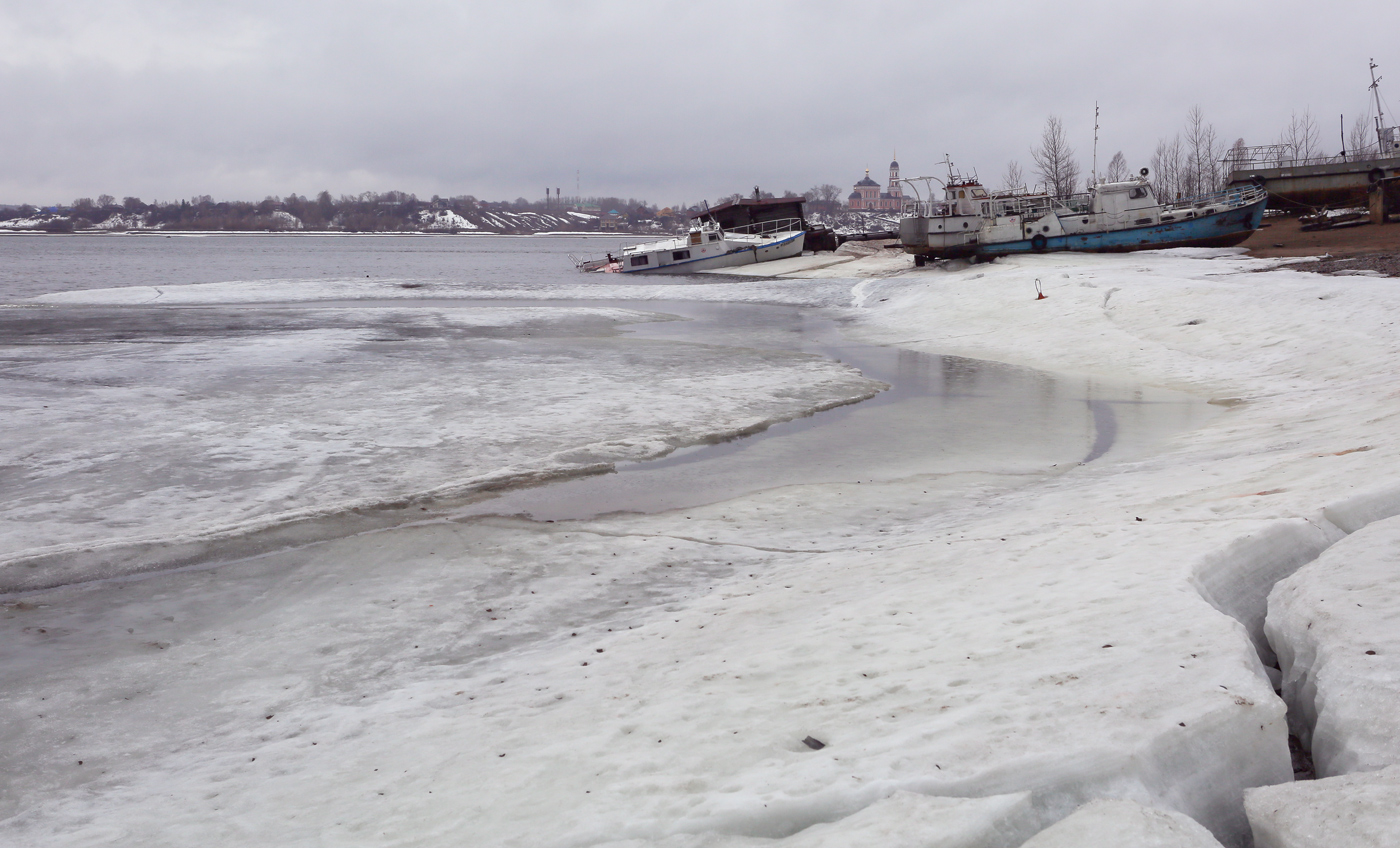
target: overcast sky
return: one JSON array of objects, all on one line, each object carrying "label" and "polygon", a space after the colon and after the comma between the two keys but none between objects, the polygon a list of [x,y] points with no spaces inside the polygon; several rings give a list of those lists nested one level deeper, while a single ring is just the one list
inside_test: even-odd
[{"label": "overcast sky", "polygon": [[221,199],[399,189],[423,196],[471,194],[483,199],[542,198],[546,185],[589,195],[633,196],[664,205],[714,198],[757,185],[775,192],[829,182],[848,188],[869,167],[880,182],[896,149],[905,176],[940,173],[943,155],[995,185],[1012,159],[1030,171],[1030,151],[1050,114],[1062,118],[1086,174],[1091,162],[1094,102],[1101,108],[1099,166],[1121,149],[1134,169],[1146,164],[1158,140],[1179,132],[1189,107],[1199,104],[1224,141],[1273,142],[1294,111],[1312,110],[1329,151],[1339,150],[1338,117],[1367,112],[1370,57],[1379,64],[1387,110],[1400,101],[1400,1],[1104,2],[788,2],[781,0],[658,2],[445,2],[44,2],[0,0],[0,202],[50,204],[101,194],[170,200],[206,193]]}]

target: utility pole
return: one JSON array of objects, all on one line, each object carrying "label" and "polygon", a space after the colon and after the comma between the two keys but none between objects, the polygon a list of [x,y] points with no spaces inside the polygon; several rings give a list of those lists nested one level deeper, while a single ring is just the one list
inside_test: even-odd
[{"label": "utility pole", "polygon": [[1374,72],[1378,66],[1374,63],[1374,59],[1370,58],[1369,65],[1372,79],[1372,83],[1369,87],[1373,94],[1377,109],[1376,126],[1377,134],[1378,154],[1382,152],[1384,144],[1383,133],[1383,116],[1381,100],[1379,96],[1378,85],[1380,78],[1377,78]]}]

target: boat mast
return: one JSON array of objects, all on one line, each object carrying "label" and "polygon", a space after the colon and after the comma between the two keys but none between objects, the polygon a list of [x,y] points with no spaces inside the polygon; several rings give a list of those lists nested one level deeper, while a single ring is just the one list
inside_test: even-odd
[{"label": "boat mast", "polygon": [[1382,152],[1384,143],[1383,134],[1383,128],[1384,126],[1382,104],[1379,96],[1378,85],[1380,78],[1377,78],[1374,72],[1378,66],[1374,63],[1374,59],[1370,58],[1369,65],[1372,79],[1372,83],[1369,87],[1373,94],[1377,108],[1376,127],[1377,132],[1378,154]]}]

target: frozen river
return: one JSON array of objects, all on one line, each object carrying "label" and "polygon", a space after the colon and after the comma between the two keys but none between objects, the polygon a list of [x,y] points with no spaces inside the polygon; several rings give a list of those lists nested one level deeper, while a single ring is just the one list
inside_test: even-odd
[{"label": "frozen river", "polygon": [[[1231,292],[1266,276],[1225,257],[1037,258],[968,270],[889,275],[887,259],[798,280],[711,276],[661,282],[577,276],[566,254],[600,249],[598,240],[425,237],[110,237],[0,238],[0,413],[10,438],[0,450],[0,602],[0,837],[30,845],[207,844],[796,846],[908,826],[969,835],[948,845],[1012,845],[1099,797],[1173,811],[1161,825],[1245,845],[1244,788],[1290,779],[1285,711],[1274,691],[1263,619],[1268,586],[1340,537],[1305,504],[1341,502],[1330,471],[1382,455],[1323,420],[1299,426],[1291,416],[1312,398],[1297,375],[1271,376],[1288,348],[1241,346],[1202,304],[1248,314]],[[1359,525],[1369,502],[1333,508],[1335,521]],[[1037,278],[1049,282],[1050,300],[1032,300]],[[1329,294],[1296,284],[1305,304]]]},{"label": "frozen river", "polygon": [[[564,257],[589,245],[582,239],[213,237],[6,238],[9,307],[1,313],[14,432],[28,431],[11,445],[0,573],[11,590],[218,560],[400,523],[407,503],[432,514],[526,513],[544,520],[694,506],[789,486],[972,474],[1013,480],[1062,470],[1113,451],[1123,455],[1204,419],[1212,408],[1186,395],[855,342],[840,335],[850,281],[789,283],[780,291],[735,278],[694,278],[679,284],[612,285],[613,277],[581,278]],[[151,284],[164,255],[170,284]],[[585,479],[539,488],[538,483],[580,475]],[[192,286],[214,273],[231,279]],[[37,273],[47,255],[52,275]]]}]

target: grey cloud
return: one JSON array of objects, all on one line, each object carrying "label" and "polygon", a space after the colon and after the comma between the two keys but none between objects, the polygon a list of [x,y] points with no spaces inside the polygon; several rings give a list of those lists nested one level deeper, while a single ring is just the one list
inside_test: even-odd
[{"label": "grey cloud", "polygon": [[1357,3],[1324,17],[1313,3],[1230,4],[980,3],[975,6],[927,3],[710,2],[321,3],[220,5],[188,3],[10,4],[0,8],[0,201],[52,203],[100,193],[168,199],[202,193],[249,200],[272,194],[400,189],[425,195],[470,193],[485,198],[539,197],[546,185],[572,192],[577,169],[583,193],[642,196],[661,203],[712,198],[759,184],[772,190],[854,182],[866,166],[879,175],[896,149],[906,174],[937,173],[943,154],[994,179],[1012,158],[1024,164],[1047,114],[1061,116],[1087,171],[1095,100],[1102,107],[1101,160],[1121,149],[1134,167],[1145,164],[1159,138],[1176,133],[1189,107],[1199,103],[1224,140],[1272,141],[1294,110],[1311,109],[1324,129],[1366,110],[1366,59],[1373,55],[1400,85],[1400,53],[1389,36],[1400,18],[1392,3]]}]

